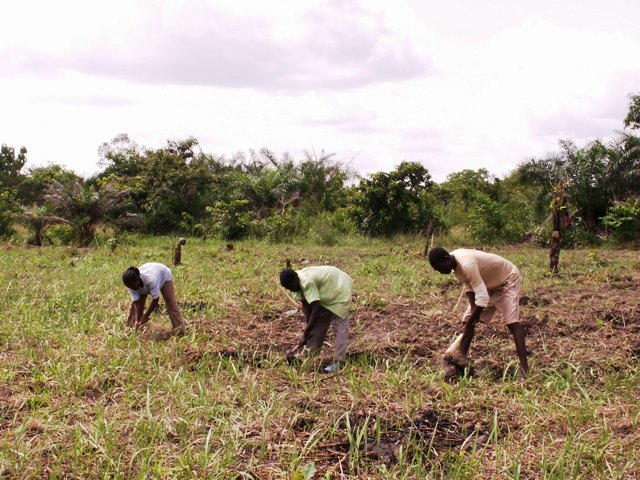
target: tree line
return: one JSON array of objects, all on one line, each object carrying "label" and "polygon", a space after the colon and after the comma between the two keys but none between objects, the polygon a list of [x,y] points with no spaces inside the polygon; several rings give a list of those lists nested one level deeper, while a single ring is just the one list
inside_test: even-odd
[{"label": "tree line", "polygon": [[0,237],[11,237],[20,223],[29,233],[29,243],[40,245],[56,242],[90,246],[100,231],[109,231],[105,238],[117,243],[120,233],[127,230],[155,234],[176,233],[192,236],[213,236],[230,240],[254,237],[279,242],[305,236],[324,244],[336,243],[342,234],[360,233],[374,237],[408,233],[446,233],[460,242],[519,242],[527,239],[547,243],[552,229],[565,245],[592,243],[607,237],[626,242],[640,234],[640,136],[640,95],[629,95],[629,112],[623,121],[624,129],[616,133],[608,144],[596,139],[579,148],[572,140],[561,140],[557,151],[542,157],[524,159],[506,178],[498,178],[483,168],[451,173],[443,183],[434,182],[428,170],[417,162],[402,162],[389,172],[378,172],[363,178],[335,159],[335,154],[307,152],[297,160],[286,154],[279,157],[266,148],[226,157],[203,152],[196,139],[170,140],[163,148],[151,149],[140,146],[124,133],[99,147],[101,172],[87,180],[57,164],[24,170],[28,150],[3,144],[0,150]]}]

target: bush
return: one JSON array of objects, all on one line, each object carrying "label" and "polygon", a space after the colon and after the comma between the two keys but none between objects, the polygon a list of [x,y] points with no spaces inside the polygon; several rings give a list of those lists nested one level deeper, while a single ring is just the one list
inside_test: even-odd
[{"label": "bush", "polygon": [[576,222],[571,227],[564,231],[561,241],[561,248],[580,248],[592,246],[599,246],[602,242],[602,238],[592,231],[588,230],[580,224]]},{"label": "bush", "polygon": [[477,193],[474,204],[474,210],[469,216],[470,229],[474,238],[482,242],[492,243],[500,241],[509,242],[516,242],[522,239],[530,224],[530,211],[524,203],[517,201],[502,203],[494,200],[484,193]]},{"label": "bush", "polygon": [[68,225],[65,224],[61,225],[55,225],[47,230],[48,237],[55,243],[66,245],[72,244],[76,240],[76,236],[74,231],[72,227]]},{"label": "bush", "polygon": [[357,229],[348,216],[347,212],[342,210],[331,213],[325,212],[314,216],[311,221],[310,234],[311,239],[318,245],[333,246],[339,244],[340,238],[351,234]]},{"label": "bush", "polygon": [[226,240],[238,240],[247,237],[250,233],[251,220],[250,203],[248,200],[233,200],[229,202],[217,201],[213,207],[207,207],[207,211],[211,216],[211,225],[210,229],[213,234]]},{"label": "bush", "polygon": [[257,235],[266,237],[270,242],[277,243],[284,243],[293,241],[296,236],[301,235],[308,235],[310,223],[309,217],[298,213],[289,213],[282,216],[276,215],[268,217],[258,222],[254,230]]},{"label": "bush", "polygon": [[640,197],[633,199],[629,199],[625,202],[619,203],[610,208],[608,215],[601,218],[603,224],[609,228],[611,233],[616,240],[625,241],[636,239],[640,236]]},{"label": "bush", "polygon": [[8,191],[0,192],[0,237],[9,237],[14,233],[13,224],[14,219],[17,212],[17,209],[15,205],[12,192]]}]

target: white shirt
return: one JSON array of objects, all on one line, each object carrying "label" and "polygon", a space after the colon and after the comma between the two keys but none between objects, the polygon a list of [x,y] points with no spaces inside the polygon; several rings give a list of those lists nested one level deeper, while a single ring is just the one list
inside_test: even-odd
[{"label": "white shirt", "polygon": [[151,262],[152,263],[146,263],[139,267],[141,277],[144,287],[138,290],[129,289],[133,301],[136,301],[140,299],[142,295],[150,295],[154,299],[160,298],[160,290],[166,281],[172,281],[172,273],[170,269],[163,264]]}]

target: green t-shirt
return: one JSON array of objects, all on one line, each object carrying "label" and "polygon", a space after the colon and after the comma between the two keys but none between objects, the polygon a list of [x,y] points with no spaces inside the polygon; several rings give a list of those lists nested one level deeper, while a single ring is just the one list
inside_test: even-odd
[{"label": "green t-shirt", "polygon": [[299,300],[303,298],[309,303],[315,301],[319,301],[321,305],[329,310],[340,318],[345,318],[349,312],[351,306],[352,296],[352,280],[349,275],[337,268],[332,266],[316,266],[314,267],[309,267],[296,271],[300,280],[301,292],[296,292]]}]

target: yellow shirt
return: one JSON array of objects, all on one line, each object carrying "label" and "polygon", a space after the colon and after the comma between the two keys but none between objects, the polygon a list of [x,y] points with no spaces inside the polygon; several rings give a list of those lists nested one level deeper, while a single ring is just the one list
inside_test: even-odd
[{"label": "yellow shirt", "polygon": [[349,275],[337,268],[332,266],[315,266],[301,269],[297,271],[300,282],[301,292],[296,292],[299,300],[303,298],[309,303],[315,301],[319,301],[321,305],[342,319],[346,317],[350,310],[352,298],[352,280]]},{"label": "yellow shirt", "polygon": [[487,307],[489,302],[489,295],[488,291],[495,290],[503,284],[513,275],[519,275],[519,271],[515,265],[509,261],[497,255],[477,250],[469,249],[457,249],[449,253],[455,258],[457,265],[453,272],[458,279],[464,283],[467,292],[475,292],[475,304],[481,307]]}]

